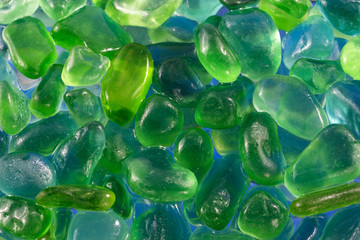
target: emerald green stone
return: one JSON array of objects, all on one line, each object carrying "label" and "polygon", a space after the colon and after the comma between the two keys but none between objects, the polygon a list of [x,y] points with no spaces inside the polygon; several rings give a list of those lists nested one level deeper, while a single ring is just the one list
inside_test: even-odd
[{"label": "emerald green stone", "polygon": [[208,23],[202,23],[198,25],[195,31],[195,43],[198,57],[200,61],[206,70],[216,79],[220,82],[232,82],[236,80],[239,75],[241,71],[240,63],[236,55],[226,41],[219,31],[216,27]]},{"label": "emerald green stone", "polygon": [[14,135],[22,131],[27,125],[30,121],[31,115],[28,104],[28,100],[23,92],[7,81],[0,81],[0,125],[3,131],[10,135]]},{"label": "emerald green stone", "polygon": [[280,235],[285,227],[288,220],[290,216],[289,212],[284,204],[280,201],[275,199],[268,193],[264,191],[259,190],[252,193],[243,205],[240,213],[238,221],[239,227],[241,231],[254,237],[260,239],[273,239]]},{"label": "emerald green stone", "polygon": [[214,231],[211,229],[207,227],[200,227],[195,230],[191,235],[189,240],[251,240],[255,239],[250,236],[240,232],[240,231],[232,229],[225,229],[221,231]]},{"label": "emerald green stone", "polygon": [[360,173],[360,144],[349,130],[345,126],[334,124],[325,128],[318,134],[304,151],[300,154],[295,162],[286,169],[285,176],[285,182],[286,186],[291,193],[297,196],[308,193],[328,188],[329,187],[346,183],[356,178]]},{"label": "emerald green stone", "polygon": [[69,86],[88,86],[93,85],[99,83],[106,72],[110,66],[110,61],[107,57],[97,54],[90,49],[86,47],[80,46],[76,46],[72,48],[64,66],[61,76],[64,83]]},{"label": "emerald green stone", "polygon": [[66,17],[74,12],[74,11],[83,6],[86,5],[87,1],[85,0],[40,0],[40,5],[43,11],[51,18],[55,20],[58,20],[62,18]]},{"label": "emerald green stone", "polygon": [[115,194],[111,191],[106,188],[98,186],[92,185],[59,185],[51,187],[42,190],[36,197],[36,204],[49,208],[61,208],[59,207],[73,208],[79,210],[106,211],[111,208],[115,201]]},{"label": "emerald green stone", "polygon": [[258,82],[255,89],[253,102],[257,111],[269,113],[279,126],[285,129],[291,133],[297,136],[311,141],[322,129],[328,125],[328,120],[325,112],[321,107],[318,101],[302,81],[294,77],[277,75]]},{"label": "emerald green stone", "polygon": [[39,6],[39,0],[19,0],[15,1],[9,0],[2,0],[0,3],[0,24],[8,24],[19,18],[32,15],[38,8]]},{"label": "emerald green stone", "polygon": [[51,34],[56,44],[70,51],[74,46],[85,46],[93,50],[94,52],[99,53],[112,59],[115,53],[121,48],[132,41],[131,36],[126,32],[100,8],[93,6],[84,6],[69,16],[56,22],[51,31]]},{"label": "emerald green stone", "polygon": [[258,4],[259,0],[220,0],[221,3],[229,9],[232,10],[244,8],[250,8],[254,7]]},{"label": "emerald green stone", "polygon": [[163,24],[173,13],[181,4],[182,0],[147,0],[140,2],[135,1],[131,0],[108,0],[105,10],[107,14],[111,17],[121,25],[140,26],[150,28],[156,28]]},{"label": "emerald green stone", "polygon": [[72,116],[79,125],[83,126],[89,122],[93,121],[97,121],[101,122],[105,124],[107,120],[102,108],[101,102],[99,97],[95,96],[91,91],[85,88],[78,89],[70,90],[64,94],[64,101],[68,108]]},{"label": "emerald green stone", "polygon": [[187,200],[194,196],[197,189],[198,183],[194,174],[189,170],[175,163],[169,152],[165,150],[157,148],[150,148],[126,159],[125,163],[127,170],[127,178],[129,187],[134,193],[139,195],[154,202],[174,202]]},{"label": "emerald green stone", "polygon": [[95,122],[90,122],[78,130],[72,135],[65,139],[61,145],[59,145],[53,156],[53,160],[56,170],[58,184],[89,184],[92,173],[102,155],[105,145],[106,140],[105,137],[104,128],[100,122],[94,121]]},{"label": "emerald green stone", "polygon": [[210,138],[204,130],[197,128],[191,128],[179,135],[175,143],[174,152],[174,156],[175,162],[184,167],[190,170],[194,173],[198,180],[200,183],[210,169],[213,163],[213,158],[214,152],[213,145]]},{"label": "emerald green stone", "polygon": [[21,152],[26,151],[35,152],[44,155],[44,156],[51,155],[60,143],[65,139],[76,131],[78,127],[74,119],[70,116],[69,112],[65,112],[61,111],[52,117],[44,119],[28,125],[23,131],[13,136],[10,142],[10,152]]},{"label": "emerald green stone", "polygon": [[205,20],[205,24],[206,23],[210,24],[216,27],[217,28],[220,23],[220,22],[222,18],[221,16],[217,15],[213,15],[209,17]]},{"label": "emerald green stone", "polygon": [[132,121],[142,101],[144,100],[152,82],[153,68],[152,58],[150,52],[143,46],[139,44],[128,44],[120,50],[112,61],[111,66],[101,83],[101,99],[104,110],[108,118],[112,121],[120,125],[126,125]]},{"label": "emerald green stone", "polygon": [[94,5],[102,9],[105,9],[106,5],[109,0],[93,0],[92,3],[93,1]]},{"label": "emerald green stone", "polygon": [[44,25],[40,20],[32,17],[26,17],[19,19],[6,26],[2,34],[3,35],[3,39],[9,48],[11,59],[16,68],[25,76],[32,79],[36,79],[44,75],[47,71],[50,65],[54,63],[57,57],[57,55],[54,42]]},{"label": "emerald green stone", "polygon": [[50,210],[37,205],[31,200],[30,200],[15,196],[7,196],[0,198],[0,228],[8,232],[17,237],[27,239],[34,239],[43,236],[49,230],[52,219],[52,215]]},{"label": "emerald green stone", "polygon": [[340,59],[342,68],[346,74],[350,75],[355,80],[360,80],[360,69],[359,71],[360,62],[358,58],[360,51],[360,35],[349,40],[342,49],[341,52]]},{"label": "emerald green stone", "polygon": [[225,228],[231,220],[243,197],[246,191],[249,186],[250,182],[243,169],[241,164],[240,157],[236,155],[230,155],[224,158],[216,160],[212,168],[199,187],[199,189],[195,197],[196,212],[202,222],[209,227],[215,230],[221,230]]},{"label": "emerald green stone", "polygon": [[73,217],[73,213],[71,209],[69,208],[53,208],[52,210],[53,220],[50,229],[50,233],[51,239],[56,240],[66,240],[67,238],[69,228],[71,221]]},{"label": "emerald green stone", "polygon": [[326,93],[329,87],[334,83],[338,81],[346,81],[346,75],[341,66],[339,61],[321,60],[306,58],[302,58],[297,61],[294,64],[291,68],[289,74],[291,76],[297,77],[303,81],[311,91],[314,94],[321,94]]},{"label": "emerald green stone", "polygon": [[240,152],[242,164],[245,171],[249,178],[258,184],[269,186],[280,184],[283,181],[286,164],[284,156],[281,147],[277,131],[277,125],[270,115],[264,112],[252,112],[245,117],[241,124],[240,133]]},{"label": "emerald green stone", "polygon": [[169,147],[173,145],[175,141],[177,136],[181,133],[183,126],[184,119],[183,114],[181,110],[174,101],[162,95],[154,94],[148,98],[143,101],[136,115],[135,120],[135,133],[138,140],[143,146],[148,147],[153,147],[158,146]]},{"label": "emerald green stone", "polygon": [[63,67],[62,65],[55,64],[50,66],[46,74],[42,78],[40,82],[34,91],[31,97],[29,106],[31,111],[34,116],[40,119],[45,118],[51,117],[51,116],[55,115],[59,108],[62,99],[62,95],[65,93],[66,87],[61,78],[61,74]]}]

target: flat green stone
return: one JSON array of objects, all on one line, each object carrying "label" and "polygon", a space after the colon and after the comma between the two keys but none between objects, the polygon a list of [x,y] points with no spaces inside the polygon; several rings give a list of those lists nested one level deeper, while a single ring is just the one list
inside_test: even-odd
[{"label": "flat green stone", "polygon": [[105,211],[111,208],[115,201],[115,194],[111,191],[106,188],[98,186],[92,185],[59,185],[51,187],[42,190],[36,197],[36,204],[49,208],[57,208],[61,207],[72,208],[79,210]]},{"label": "flat green stone", "polygon": [[40,5],[43,11],[51,18],[55,20],[58,20],[62,18],[66,17],[74,12],[74,11],[83,6],[86,5],[87,1],[85,0],[40,0]]}]

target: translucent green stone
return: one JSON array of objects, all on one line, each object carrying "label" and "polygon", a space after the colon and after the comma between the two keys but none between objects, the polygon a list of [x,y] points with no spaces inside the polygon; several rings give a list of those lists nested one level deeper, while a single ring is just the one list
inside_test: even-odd
[{"label": "translucent green stone", "polygon": [[196,227],[200,227],[204,225],[203,224],[200,219],[196,212],[196,208],[194,198],[192,198],[187,200],[183,202],[184,213],[185,217],[190,224]]},{"label": "translucent green stone", "polygon": [[94,121],[99,121],[105,124],[107,120],[102,108],[101,102],[99,97],[95,96],[91,91],[85,88],[80,88],[82,89],[77,89],[71,90],[65,93],[64,97],[64,101],[66,104],[72,116],[80,126],[83,126],[89,122]]},{"label": "translucent green stone", "polygon": [[210,138],[205,131],[198,128],[191,128],[179,135],[175,143],[174,152],[174,158],[177,163],[182,166],[192,171],[196,176],[199,183],[203,179],[209,170],[210,170],[213,163],[213,158],[214,152],[213,145]]},{"label": "translucent green stone", "polygon": [[87,1],[85,0],[40,0],[40,5],[43,11],[51,18],[55,20],[58,20],[62,18],[66,17],[71,14],[76,10],[81,7],[85,5]]},{"label": "translucent green stone", "polygon": [[0,157],[1,157],[6,154],[8,153],[9,143],[9,137],[1,128],[0,130]]},{"label": "translucent green stone", "polygon": [[125,125],[132,121],[141,103],[145,98],[152,81],[153,69],[153,64],[150,52],[143,46],[139,44],[128,44],[120,50],[116,56],[112,61],[111,66],[101,83],[101,99],[104,110],[109,119],[110,120],[120,125]]},{"label": "translucent green stone", "polygon": [[88,86],[93,85],[99,83],[106,72],[110,66],[110,60],[106,57],[95,53],[90,49],[86,47],[80,46],[76,46],[72,48],[63,69],[61,76],[64,83],[69,86]]},{"label": "translucent green stone", "polygon": [[225,228],[231,220],[246,191],[249,186],[250,182],[243,169],[241,164],[240,157],[236,155],[230,155],[224,158],[216,160],[212,168],[200,185],[195,197],[196,212],[202,222],[209,227],[215,230],[221,230]]},{"label": "translucent green stone", "polygon": [[99,53],[112,59],[115,53],[121,48],[132,41],[131,36],[126,32],[100,8],[93,6],[84,6],[71,15],[56,22],[51,31],[51,34],[56,44],[68,50],[70,50],[77,45],[81,46],[85,46],[93,50],[94,52]]},{"label": "translucent green stone", "polygon": [[285,182],[286,186],[291,193],[297,196],[308,193],[324,189],[336,185],[344,184],[356,178],[360,173],[360,160],[359,156],[360,152],[360,144],[349,130],[345,126],[333,124],[327,127],[320,132],[303,152],[299,155],[297,159],[290,167],[286,169],[285,176]]},{"label": "translucent green stone", "polygon": [[182,3],[179,8],[176,9],[176,15],[178,15],[186,17],[190,19],[192,19],[198,22],[203,22],[207,18],[212,15],[214,15],[219,11],[222,6],[219,0],[183,0]]},{"label": "translucent green stone", "polygon": [[255,7],[259,2],[259,0],[220,0],[221,3],[229,9],[232,10],[243,8],[248,8]]},{"label": "translucent green stone", "polygon": [[124,160],[127,168],[127,173],[128,185],[133,192],[141,196],[154,202],[170,202],[183,201],[193,197],[197,189],[198,183],[194,174],[189,170],[175,163],[170,153],[162,149],[154,148],[150,148]]},{"label": "translucent green stone", "polygon": [[227,229],[220,231],[215,231],[206,227],[200,227],[202,228],[198,228],[194,231],[193,232],[190,237],[190,240],[253,240],[254,238],[245,234],[240,232],[241,231],[231,229]]},{"label": "translucent green stone", "polygon": [[94,5],[100,8],[105,9],[106,5],[109,0],[93,0],[92,3],[93,1]]},{"label": "translucent green stone", "polygon": [[328,220],[328,216],[325,214],[320,214],[322,215],[318,215],[307,217],[302,219],[299,225],[297,230],[292,237],[291,240],[315,240],[320,239],[321,236],[323,232],[323,230]]},{"label": "translucent green stone", "polygon": [[198,25],[195,31],[195,43],[198,57],[200,61],[206,70],[216,79],[220,82],[231,82],[235,81],[238,77],[241,71],[240,63],[236,55],[226,41],[219,31],[216,27],[208,23],[203,23]]},{"label": "translucent green stone", "polygon": [[255,81],[259,80],[265,77],[276,73],[281,63],[281,45],[279,32],[272,18],[266,13],[256,8],[247,9],[232,11],[225,15],[219,25],[219,30],[229,44],[235,52],[240,62],[242,74]]},{"label": "translucent green stone", "polygon": [[23,92],[22,92],[17,88],[10,83],[6,81],[0,81],[0,125],[3,131],[10,135],[14,135],[22,131],[27,125],[30,121],[31,115],[28,104],[28,100]]},{"label": "translucent green stone", "polygon": [[44,75],[47,71],[50,65],[54,63],[57,57],[57,55],[54,42],[44,25],[40,20],[32,17],[26,17],[17,20],[6,26],[2,34],[3,35],[3,39],[9,48],[11,59],[16,68],[25,76],[32,79],[36,79]]},{"label": "translucent green stone", "polygon": [[52,209],[53,221],[50,228],[50,233],[51,239],[56,240],[66,240],[67,238],[70,223],[73,217],[73,213],[71,209],[69,208],[54,208]]},{"label": "translucent green stone", "polygon": [[349,40],[342,49],[340,58],[342,69],[343,67],[344,72],[354,78],[354,80],[360,80],[360,72],[359,68],[360,64],[358,57],[360,53],[360,35]]},{"label": "translucent green stone", "polygon": [[326,92],[331,85],[337,81],[345,81],[346,75],[341,66],[339,61],[320,60],[307,58],[302,58],[297,61],[294,64],[291,68],[289,74],[291,76],[297,77],[303,81],[311,91],[314,94],[321,94]]},{"label": "translucent green stone", "polygon": [[21,238],[30,239],[34,239],[43,236],[48,230],[52,221],[52,215],[50,210],[37,205],[33,201],[19,197],[13,196],[6,196],[1,198],[0,199],[0,227],[6,231],[17,237]]},{"label": "translucent green stone", "polygon": [[166,21],[181,4],[182,0],[147,0],[139,2],[131,0],[109,0],[107,4],[105,9],[106,13],[121,25],[125,25],[140,26],[150,28],[157,28]]},{"label": "translucent green stone", "polygon": [[269,113],[279,126],[285,129],[291,133],[297,136],[311,141],[324,127],[328,125],[328,120],[325,112],[321,107],[319,103],[314,96],[302,81],[297,78],[285,76],[277,75],[258,82],[255,89],[253,102],[257,111]]},{"label": "translucent green stone", "polygon": [[58,184],[83,184],[85,185],[89,183],[93,171],[101,156],[105,146],[105,137],[104,128],[100,122],[93,121],[95,122],[90,122],[78,130],[71,136],[65,139],[61,145],[59,145],[53,156],[53,160],[56,170]]},{"label": "translucent green stone", "polygon": [[14,1],[10,0],[4,0],[0,2],[0,24],[8,24],[19,18],[32,15],[36,10],[39,6],[39,0],[18,0]]},{"label": "translucent green stone", "polygon": [[240,150],[239,144],[240,124],[232,128],[222,129],[212,129],[211,134],[212,139],[214,146],[216,150],[220,155],[225,156],[231,154],[239,154],[239,148]]},{"label": "translucent green stone", "polygon": [[65,93],[66,87],[61,78],[61,74],[63,66],[62,65],[54,64],[49,67],[48,71],[42,78],[40,82],[34,91],[31,97],[29,106],[32,113],[35,117],[41,119],[50,117],[56,114],[60,106],[63,94]]},{"label": "translucent green stone", "polygon": [[28,125],[23,131],[18,134],[13,136],[10,143],[10,152],[19,152],[26,151],[35,152],[44,155],[44,156],[51,155],[59,144],[65,139],[76,131],[78,127],[74,119],[70,116],[69,112],[65,112],[61,111],[52,117],[44,119],[34,123]]},{"label": "translucent green stone", "polygon": [[168,98],[162,95],[155,94],[144,100],[139,109],[136,115],[135,122],[135,133],[138,140],[143,146],[148,147],[153,147],[158,146],[169,147],[173,145],[175,141],[177,136],[181,133],[183,125],[184,119],[182,112],[175,102]]},{"label": "translucent green stone", "polygon": [[283,181],[286,164],[281,147],[277,131],[277,124],[271,117],[269,114],[262,112],[253,112],[248,114],[242,122],[239,135],[240,137],[240,154],[243,167],[247,175],[255,182],[262,185],[270,186],[279,184]]},{"label": "translucent green stone", "polygon": [[42,190],[36,197],[36,204],[49,208],[61,208],[59,207],[73,208],[79,210],[105,211],[111,208],[115,201],[115,194],[111,191],[106,188],[98,186],[92,185],[59,185],[51,187]]}]

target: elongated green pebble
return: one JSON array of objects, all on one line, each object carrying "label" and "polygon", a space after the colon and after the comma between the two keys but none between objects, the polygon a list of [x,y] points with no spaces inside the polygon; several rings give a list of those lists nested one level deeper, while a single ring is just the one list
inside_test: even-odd
[{"label": "elongated green pebble", "polygon": [[61,78],[61,73],[64,66],[57,64],[55,64],[50,66],[46,74],[42,78],[42,79],[38,85],[35,89],[31,97],[29,105],[31,111],[34,116],[40,119],[45,118],[51,117],[51,116],[55,115],[59,108],[61,103],[62,97],[66,89],[66,87]]},{"label": "elongated green pebble", "polygon": [[109,119],[110,120],[120,125],[125,125],[132,121],[141,103],[145,98],[152,81],[153,69],[153,64],[151,54],[143,45],[133,43],[135,44],[129,44],[121,49],[112,61],[111,66],[101,83],[101,99],[104,110]]},{"label": "elongated green pebble", "polygon": [[43,190],[36,196],[36,204],[49,208],[55,208],[64,207],[73,208],[79,210],[105,211],[111,208],[115,201],[115,194],[110,190],[106,188],[94,185],[55,185],[57,186],[50,187]]},{"label": "elongated green pebble", "polygon": [[6,81],[0,81],[0,125],[4,132],[10,135],[14,135],[22,131],[27,125],[30,121],[31,113],[29,109],[28,100],[23,92],[22,92],[10,83]]},{"label": "elongated green pebble", "polygon": [[34,239],[43,236],[47,232],[50,227],[52,220],[52,215],[50,210],[40,206],[36,205],[34,201],[15,196],[6,196],[1,198],[0,199],[0,227],[6,231],[20,238],[29,239]]},{"label": "elongated green pebble", "polygon": [[220,82],[232,82],[236,80],[239,75],[241,71],[240,63],[236,55],[231,48],[219,31],[216,27],[208,23],[202,23],[198,25],[195,31],[195,43],[198,57],[200,61],[207,71],[215,78]]},{"label": "elongated green pebble", "polygon": [[353,182],[353,183],[338,186],[320,191],[310,193],[302,195],[301,197],[296,199],[291,203],[290,210],[293,215],[299,217],[303,217],[322,213],[334,210],[340,208],[359,203],[360,201],[360,183]]},{"label": "elongated green pebble", "polygon": [[51,239],[56,240],[66,240],[67,238],[69,227],[74,214],[70,208],[54,208],[52,209],[53,221],[51,225],[50,230]]},{"label": "elongated green pebble", "polygon": [[20,72],[28,78],[35,79],[45,75],[50,65],[54,63],[57,57],[57,55],[54,42],[44,25],[39,19],[31,17],[24,17],[13,22],[5,28],[2,34],[5,42],[9,48],[11,58],[13,63]]},{"label": "elongated green pebble", "polygon": [[66,138],[71,135],[77,130],[78,126],[74,120],[68,112],[61,111],[52,117],[40,120],[40,121],[30,124],[21,132],[13,136],[10,142],[10,152],[19,152],[26,151],[35,152],[44,155],[44,156],[51,155],[59,144]]},{"label": "elongated green pebble", "polygon": [[85,5],[87,1],[85,0],[71,0],[73,1],[65,0],[40,0],[40,5],[43,11],[51,18],[55,20],[58,20],[67,16],[71,14],[76,10],[81,7]]}]

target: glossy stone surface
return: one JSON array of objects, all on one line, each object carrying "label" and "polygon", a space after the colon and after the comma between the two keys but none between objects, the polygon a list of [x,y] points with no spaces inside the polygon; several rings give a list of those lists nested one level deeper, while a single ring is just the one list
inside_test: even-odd
[{"label": "glossy stone surface", "polygon": [[355,37],[351,39],[344,45],[344,46],[341,51],[340,59],[342,68],[343,68],[344,72],[354,78],[354,80],[360,80],[360,73],[359,68],[360,64],[358,60],[358,56],[360,52],[360,37]]},{"label": "glossy stone surface", "polygon": [[223,230],[231,220],[238,206],[250,183],[249,179],[242,168],[240,157],[235,155],[231,155],[224,158],[216,160],[211,170],[200,185],[195,197],[196,212],[202,222],[209,227],[215,230]]},{"label": "glossy stone surface", "polygon": [[225,156],[229,154],[239,154],[239,142],[240,124],[232,128],[222,129],[212,129],[211,133],[211,137],[215,148],[218,153],[223,156]]},{"label": "glossy stone surface", "polygon": [[125,125],[132,121],[142,101],[144,100],[152,81],[153,64],[151,55],[145,47],[139,44],[128,44],[120,50],[112,61],[111,66],[101,83],[101,99],[105,113],[110,120],[120,125]]},{"label": "glossy stone surface", "polygon": [[240,62],[242,74],[256,81],[268,76],[276,73],[281,63],[281,49],[280,36],[277,28],[271,17],[266,13],[256,8],[237,10],[227,13],[223,18],[219,25],[219,30],[229,44],[235,52]]},{"label": "glossy stone surface", "polygon": [[306,86],[306,85],[296,78],[285,76],[277,75],[258,82],[255,89],[253,102],[257,111],[264,111],[270,114],[277,124],[291,133],[302,138],[310,140],[314,138],[324,127],[328,125],[328,120],[324,110],[321,107],[319,103],[314,96]]},{"label": "glossy stone surface", "polygon": [[[54,63],[57,57],[57,55],[54,42],[44,25],[39,19],[31,17],[25,17],[15,21],[8,25],[7,25],[2,34],[4,42],[6,43],[9,48],[11,58],[13,63],[19,71],[27,77],[32,79],[36,79],[44,75],[47,71],[50,65]],[[24,41],[25,38],[28,41]]]},{"label": "glossy stone surface", "polygon": [[218,0],[183,0],[182,3],[179,8],[176,9],[176,14],[192,19],[198,22],[203,22],[208,17],[212,15],[215,15],[220,9],[222,5],[221,4]]},{"label": "glossy stone surface", "polygon": [[115,201],[115,194],[108,189],[103,187],[92,185],[55,185],[57,186],[50,187],[43,190],[36,196],[36,203],[41,206],[49,208],[56,208],[63,207],[72,208],[80,210],[104,211],[111,208]]},{"label": "glossy stone surface", "polygon": [[302,219],[299,226],[297,230],[291,238],[291,240],[315,240],[320,239],[321,236],[324,228],[328,220],[328,216],[324,214],[320,214],[322,215],[318,215],[307,217]]},{"label": "glossy stone surface", "polygon": [[244,170],[249,177],[251,179],[258,184],[269,186],[280,184],[283,181],[286,164],[284,156],[282,152],[277,130],[277,125],[270,115],[264,112],[252,112],[246,116],[242,122],[239,135],[240,143],[240,155]]},{"label": "glossy stone surface", "polygon": [[226,41],[219,31],[216,27],[208,23],[202,23],[197,26],[195,33],[195,43],[198,57],[200,61],[206,70],[216,79],[220,82],[231,82],[235,81],[241,72],[241,68],[239,60],[236,55]]},{"label": "glossy stone surface", "polygon": [[71,136],[64,140],[54,153],[53,160],[57,174],[57,178],[58,184],[89,184],[92,173],[101,156],[104,149],[106,140],[105,137],[104,128],[100,122],[93,121],[95,122],[90,122],[78,130]]},{"label": "glossy stone surface", "polygon": [[194,196],[198,185],[195,175],[189,170],[175,163],[170,153],[165,150],[157,148],[149,148],[133,156],[126,159],[125,162],[128,184],[131,190],[135,193],[154,202],[170,202],[183,201],[189,199]]},{"label": "glossy stone surface", "polygon": [[34,116],[40,119],[50,117],[56,114],[60,106],[63,94],[65,93],[66,87],[61,78],[61,74],[63,66],[58,64],[55,64],[50,66],[46,74],[42,78],[40,82],[35,89],[31,97],[29,105],[31,111]]},{"label": "glossy stone surface", "polygon": [[112,211],[102,212],[80,212],[76,214],[72,221],[69,229],[68,240],[83,240],[96,239],[119,240],[126,240],[129,234],[129,230],[127,225],[125,221],[119,216]]},{"label": "glossy stone surface", "polygon": [[175,102],[168,98],[162,95],[154,94],[148,98],[143,101],[136,115],[135,120],[135,133],[138,140],[144,147],[153,147],[157,146],[170,147],[175,142],[176,138],[182,130],[184,119],[183,114],[181,110]]},{"label": "glossy stone surface", "polygon": [[74,120],[68,112],[61,111],[52,117],[44,119],[34,123],[28,125],[23,131],[18,134],[13,136],[10,143],[10,152],[21,152],[26,151],[35,152],[44,155],[44,156],[51,155],[59,144],[65,139],[72,134],[77,130],[78,126]]},{"label": "glossy stone surface", "polygon": [[241,231],[231,229],[227,229],[220,231],[215,231],[207,227],[200,227],[202,228],[198,228],[194,231],[193,232],[190,237],[190,240],[251,240],[255,239],[250,236],[240,232]]},{"label": "glossy stone surface", "polygon": [[54,208],[52,209],[53,221],[50,228],[50,233],[51,239],[58,240],[66,240],[67,238],[69,227],[74,214],[70,208]]},{"label": "glossy stone surface", "polygon": [[56,22],[51,31],[51,34],[56,44],[68,50],[70,50],[77,45],[81,46],[85,46],[93,50],[94,52],[99,53],[112,59],[115,53],[121,48],[132,41],[131,36],[121,28],[122,27],[112,19],[100,8],[93,6],[85,6],[78,10],[71,15]]},{"label": "glossy stone surface", "polygon": [[286,169],[285,176],[285,182],[286,186],[291,193],[297,196],[307,193],[325,189],[331,186],[343,184],[353,180],[360,174],[360,161],[359,157],[360,151],[360,144],[346,127],[342,125],[333,124],[323,129],[309,145],[299,156],[296,161],[290,167]]},{"label": "glossy stone surface", "polygon": [[259,0],[220,0],[221,3],[229,9],[232,10],[244,8],[250,8],[256,6],[259,2]]},{"label": "glossy stone surface", "polygon": [[0,198],[0,227],[6,231],[17,237],[21,238],[30,239],[34,239],[43,236],[48,230],[50,226],[52,219],[51,211],[50,210],[37,205],[32,201],[24,198],[13,196],[7,196]]},{"label": "glossy stone surface", "polygon": [[8,24],[19,18],[32,15],[36,10],[39,6],[39,0],[23,0],[11,1],[5,0],[0,3],[0,24]]},{"label": "glossy stone surface", "polygon": [[62,18],[66,17],[71,14],[79,8],[85,5],[87,1],[85,0],[40,0],[40,5],[43,11],[51,18],[55,20],[58,20]]}]

